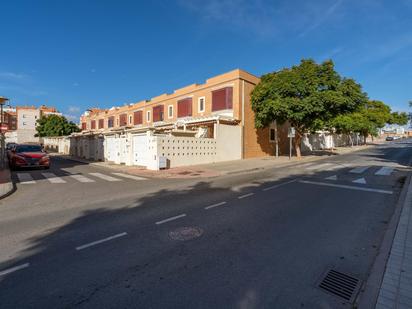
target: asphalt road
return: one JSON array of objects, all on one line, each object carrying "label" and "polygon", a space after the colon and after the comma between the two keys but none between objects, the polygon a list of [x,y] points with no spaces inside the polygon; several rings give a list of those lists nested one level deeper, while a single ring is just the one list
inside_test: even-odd
[{"label": "asphalt road", "polygon": [[130,179],[107,170],[55,158],[49,171],[20,171],[14,174],[18,191],[0,202],[0,308],[245,308],[350,308],[352,303],[318,288],[321,277],[331,268],[350,275],[362,282],[366,280],[397,202],[402,185],[409,172],[409,164],[412,153],[412,140],[402,140],[351,154],[327,157],[319,161],[252,173],[197,180]]}]

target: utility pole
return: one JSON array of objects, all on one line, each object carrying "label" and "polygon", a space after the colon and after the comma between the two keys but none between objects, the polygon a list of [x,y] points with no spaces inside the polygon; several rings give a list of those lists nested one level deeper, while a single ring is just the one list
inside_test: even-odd
[{"label": "utility pole", "polygon": [[6,101],[8,101],[8,99],[0,96],[0,149],[1,147],[0,152],[1,168],[3,169],[5,166],[5,137],[3,124],[4,118],[3,111],[3,107]]}]

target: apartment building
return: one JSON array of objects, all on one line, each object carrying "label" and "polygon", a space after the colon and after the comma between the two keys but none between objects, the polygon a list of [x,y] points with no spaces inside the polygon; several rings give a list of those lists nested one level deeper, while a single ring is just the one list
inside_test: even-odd
[{"label": "apartment building", "polygon": [[17,125],[16,130],[17,142],[21,143],[30,142],[39,142],[39,138],[35,136],[36,132],[36,128],[37,120],[42,116],[46,116],[51,114],[62,115],[53,107],[48,107],[44,105],[39,106],[41,107],[29,106],[16,106],[16,113]]},{"label": "apartment building", "polygon": [[[224,160],[225,153],[229,154],[226,160],[274,155],[275,151],[275,133],[281,136],[287,134],[285,128],[281,127],[275,132],[274,125],[263,129],[254,129],[254,113],[251,107],[251,92],[259,81],[259,78],[243,70],[238,69],[207,79],[204,84],[193,84],[177,90],[169,94],[163,94],[148,100],[108,109],[91,109],[83,114],[80,119],[81,126],[83,133],[108,135],[121,134],[128,132],[140,133],[149,131],[160,134],[182,135],[215,139],[222,138],[226,131],[232,126],[230,137],[224,138],[219,161]],[[174,153],[162,152],[166,157],[170,157]],[[113,148],[107,144],[107,148]]]}]

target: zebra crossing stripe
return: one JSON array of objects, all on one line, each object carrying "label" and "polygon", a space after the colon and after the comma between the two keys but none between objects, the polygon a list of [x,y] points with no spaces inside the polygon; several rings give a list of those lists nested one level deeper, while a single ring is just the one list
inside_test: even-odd
[{"label": "zebra crossing stripe", "polygon": [[366,171],[369,167],[370,166],[360,166],[362,167],[357,167],[349,171],[351,173],[360,174]]},{"label": "zebra crossing stripe", "polygon": [[80,182],[85,183],[95,182],[95,180],[91,179],[79,174],[74,174],[69,176]]},{"label": "zebra crossing stripe", "polygon": [[88,174],[98,178],[108,181],[112,182],[116,181],[120,181],[122,180],[111,176],[100,173],[94,172],[96,173],[90,173]]},{"label": "zebra crossing stripe", "polygon": [[17,177],[18,177],[20,183],[23,184],[32,184],[36,183],[32,177],[29,173],[17,173]]},{"label": "zebra crossing stripe", "polygon": [[51,183],[65,183],[67,182],[60,177],[57,177],[55,174],[51,173],[42,173],[43,176]]},{"label": "zebra crossing stripe", "polygon": [[112,173],[112,174],[117,176],[131,179],[136,180],[146,180],[146,178],[141,177],[128,174],[122,173],[121,173],[115,172],[117,173]]},{"label": "zebra crossing stripe", "polygon": [[325,164],[321,164],[317,165],[317,164],[306,167],[307,170],[312,170],[325,168],[329,168],[334,165],[330,163],[323,163]]},{"label": "zebra crossing stripe", "polygon": [[375,171],[375,175],[380,175],[387,176],[391,174],[393,172],[394,168],[390,167],[381,167],[376,173]]}]

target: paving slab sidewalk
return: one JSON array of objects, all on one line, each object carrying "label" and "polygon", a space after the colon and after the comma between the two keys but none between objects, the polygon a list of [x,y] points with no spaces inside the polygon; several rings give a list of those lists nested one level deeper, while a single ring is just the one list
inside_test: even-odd
[{"label": "paving slab sidewalk", "polygon": [[299,163],[316,161],[324,158],[328,156],[337,155],[366,149],[374,145],[368,145],[366,146],[342,147],[337,148],[333,152],[329,151],[320,151],[313,154],[304,156],[300,160],[293,156],[290,160],[287,156],[256,158],[205,164],[179,167],[156,171],[148,170],[143,167],[129,166],[115,164],[108,162],[98,162],[70,156],[66,155],[52,154],[67,159],[97,166],[114,169],[126,173],[143,177],[156,178],[204,178],[215,177],[223,175],[249,173],[276,167],[294,165]]},{"label": "paving slab sidewalk", "polygon": [[412,308],[412,181],[410,181],[402,208],[395,234],[390,251],[389,258],[386,263],[386,267],[380,289],[375,308],[380,309],[396,308],[401,309]]},{"label": "paving slab sidewalk", "polygon": [[4,168],[0,168],[0,199],[8,195],[12,192],[14,188],[11,178],[11,174],[7,164],[6,162]]}]

